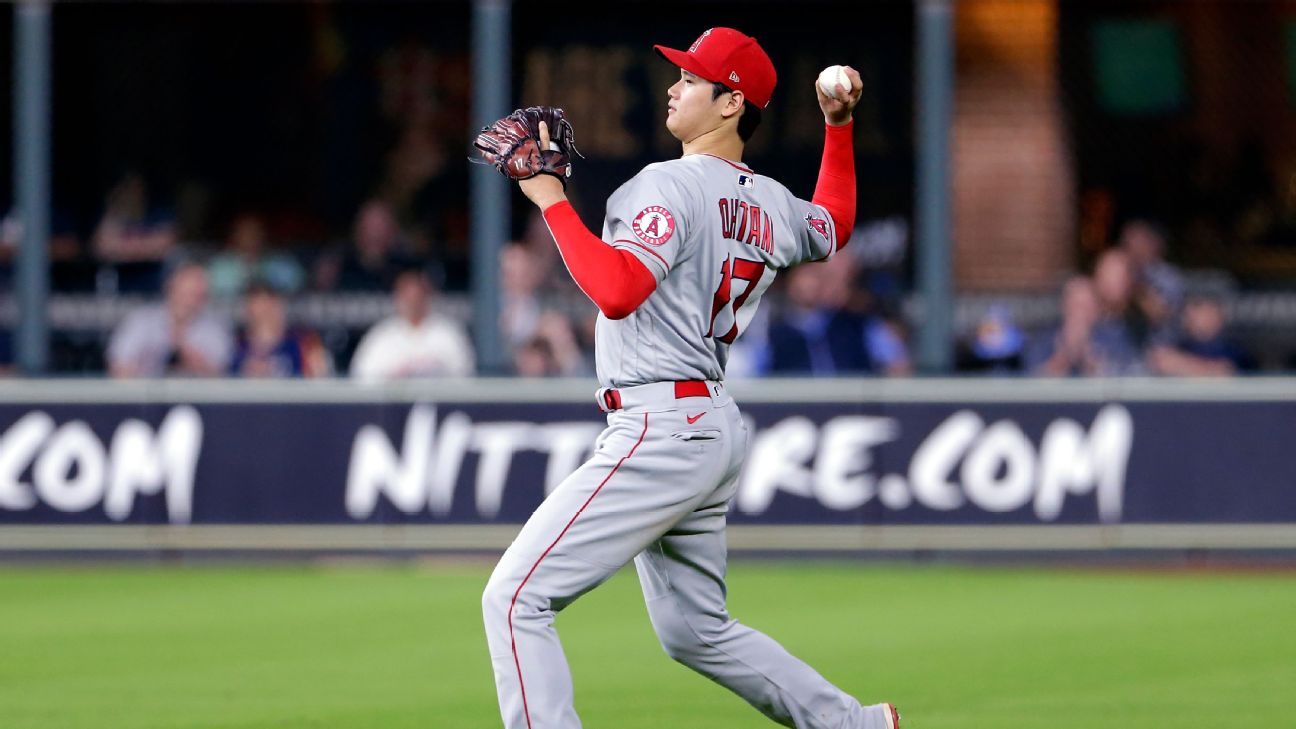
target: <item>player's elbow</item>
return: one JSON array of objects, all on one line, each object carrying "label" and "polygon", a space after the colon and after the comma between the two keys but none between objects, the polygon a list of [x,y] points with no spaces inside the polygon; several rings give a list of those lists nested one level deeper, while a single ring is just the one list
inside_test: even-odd
[{"label": "player's elbow", "polygon": [[607,302],[599,305],[599,309],[604,316],[611,320],[620,320],[629,317],[638,307],[637,303],[633,304],[629,302],[621,301]]},{"label": "player's elbow", "polygon": [[595,303],[605,317],[611,320],[625,319],[635,312],[652,291],[652,287],[641,285],[633,282],[610,295],[604,296]]}]

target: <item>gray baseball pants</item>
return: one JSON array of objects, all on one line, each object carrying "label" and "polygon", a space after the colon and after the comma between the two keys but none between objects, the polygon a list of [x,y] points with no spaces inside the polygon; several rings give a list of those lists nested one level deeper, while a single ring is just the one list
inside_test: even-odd
[{"label": "gray baseball pants", "polygon": [[483,594],[483,613],[502,717],[507,729],[577,729],[581,724],[574,707],[570,670],[553,623],[555,615],[634,558],[653,627],[669,656],[733,691],[778,724],[808,729],[887,729],[883,708],[862,706],[768,637],[731,619],[726,607],[726,511],[737,485],[749,437],[737,407],[718,382],[680,390],[671,382],[620,389],[615,399],[600,390],[600,407],[614,406],[592,457],[556,488],[527,521],[494,570]]}]

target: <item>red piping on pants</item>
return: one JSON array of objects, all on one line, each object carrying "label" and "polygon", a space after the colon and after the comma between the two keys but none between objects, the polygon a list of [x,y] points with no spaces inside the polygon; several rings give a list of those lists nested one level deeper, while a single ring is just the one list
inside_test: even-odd
[{"label": "red piping on pants", "polygon": [[632,456],[644,439],[648,425],[648,414],[645,412],[643,430],[638,440],[626,455],[620,459],[577,512],[567,524],[554,541],[541,555],[524,578],[515,592],[510,605],[509,616],[509,627],[511,647],[517,670],[527,725],[528,729],[532,726],[528,707],[520,662],[517,651],[513,625],[513,616],[515,605],[522,589],[543,560],[557,544],[623,463]]}]

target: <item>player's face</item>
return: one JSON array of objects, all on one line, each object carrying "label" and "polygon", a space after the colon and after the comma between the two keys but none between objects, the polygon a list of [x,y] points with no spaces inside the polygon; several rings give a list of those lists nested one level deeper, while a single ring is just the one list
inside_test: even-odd
[{"label": "player's face", "polygon": [[722,93],[718,99],[713,98],[713,84],[687,71],[681,69],[681,78],[668,89],[668,109],[666,123],[667,128],[675,138],[683,142],[691,141],[702,134],[713,130],[721,124],[723,117],[720,112],[727,100],[726,95]]}]

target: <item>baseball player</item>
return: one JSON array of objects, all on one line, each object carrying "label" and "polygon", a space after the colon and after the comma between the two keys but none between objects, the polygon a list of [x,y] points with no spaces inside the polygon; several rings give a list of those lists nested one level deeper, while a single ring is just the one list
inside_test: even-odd
[{"label": "baseball player", "polygon": [[[564,195],[566,164],[519,181],[524,194],[541,209],[570,274],[600,310],[596,332],[597,404],[609,414],[592,456],[539,506],[500,560],[483,594],[484,618],[503,720],[508,729],[571,729],[579,727],[569,669],[554,624],[555,614],[634,559],[654,629],[669,656],[738,694],[776,723],[808,729],[896,729],[900,720],[892,704],[861,705],[768,637],[730,618],[726,604],[726,510],[736,489],[750,434],[723,383],[728,348],[746,326],[778,271],[803,262],[825,260],[845,243],[853,226],[856,199],[851,114],[860,97],[861,77],[848,67],[851,91],[838,84],[835,97],[815,88],[826,122],[823,158],[814,198],[808,202],[742,164],[742,152],[775,88],[776,69],[756,40],[730,28],[711,28],[684,51],[658,46],[655,51],[680,68],[680,78],[668,90],[666,127],[682,144],[682,158],[647,166],[610,197],[601,239],[586,229]],[[516,167],[544,159],[554,150],[552,116]]]}]

